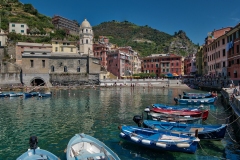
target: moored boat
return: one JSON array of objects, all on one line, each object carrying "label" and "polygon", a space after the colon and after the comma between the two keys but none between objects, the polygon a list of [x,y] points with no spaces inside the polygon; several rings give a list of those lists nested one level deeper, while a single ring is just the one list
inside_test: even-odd
[{"label": "moored boat", "polygon": [[25,92],[24,95],[25,98],[28,98],[38,96],[39,93],[37,92]]},{"label": "moored boat", "polygon": [[196,99],[209,98],[213,97],[213,94],[211,93],[189,93],[183,92],[182,100],[183,99]]},{"label": "moored boat", "polygon": [[97,139],[91,136],[81,133],[82,134],[77,134],[73,137],[70,140],[67,147],[67,152],[66,154],[67,160],[76,160],[99,159],[103,159],[120,160],[120,158],[108,147],[103,143]]},{"label": "moored boat", "polygon": [[209,98],[197,99],[180,99],[175,97],[174,100],[176,103],[181,104],[187,104],[185,105],[194,104],[213,104],[215,102],[216,98],[216,97]]},{"label": "moored boat", "polygon": [[38,142],[37,138],[36,136],[32,136],[29,141],[30,147],[27,152],[23,153],[22,155],[17,158],[17,160],[59,160],[59,158],[57,156],[50,152],[45,150],[41,149],[37,146]]},{"label": "moored boat", "polygon": [[143,122],[143,126],[149,128],[156,130],[167,131],[169,131],[181,134],[185,134],[191,136],[192,136],[195,134],[195,130],[198,129],[198,138],[202,140],[202,139],[207,140],[220,140],[224,138],[227,127],[227,124],[213,125],[194,124],[188,124],[174,123],[164,122],[149,120],[144,120]]},{"label": "moored boat", "polygon": [[[152,129],[138,127],[132,126],[119,126],[120,132],[121,130],[119,137],[131,142],[141,146],[143,146],[154,149],[168,151],[174,151],[190,153],[194,153],[197,149],[197,145],[200,140],[198,139],[200,138],[185,135],[168,132],[157,131]],[[197,130],[196,132],[196,137],[197,135]]]}]

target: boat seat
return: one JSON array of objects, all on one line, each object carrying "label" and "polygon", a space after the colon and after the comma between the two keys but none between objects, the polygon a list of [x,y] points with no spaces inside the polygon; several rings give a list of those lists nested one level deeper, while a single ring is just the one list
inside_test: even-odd
[{"label": "boat seat", "polygon": [[89,153],[90,154],[78,155],[77,158],[80,159],[84,159],[91,158],[96,159],[93,157],[102,157],[100,156],[105,157],[105,154],[102,152],[98,153],[91,154]]},{"label": "boat seat", "polygon": [[201,132],[205,129],[203,128],[197,128],[191,127],[189,130],[189,132],[195,132],[197,129],[199,133],[200,132]]}]

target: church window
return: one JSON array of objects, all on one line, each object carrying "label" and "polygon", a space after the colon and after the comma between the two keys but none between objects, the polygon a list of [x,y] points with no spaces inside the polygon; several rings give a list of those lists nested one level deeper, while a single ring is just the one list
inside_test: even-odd
[{"label": "church window", "polygon": [[80,72],[80,67],[77,67],[77,72]]},{"label": "church window", "polygon": [[54,66],[51,66],[51,72],[54,72]]},{"label": "church window", "polygon": [[67,72],[67,66],[64,66],[64,72]]},{"label": "church window", "polygon": [[88,33],[88,29],[86,29],[86,33]]},{"label": "church window", "polygon": [[86,44],[88,44],[88,38],[86,41]]},{"label": "church window", "polygon": [[35,67],[34,66],[34,62],[35,61],[31,60],[30,61],[31,68]]}]

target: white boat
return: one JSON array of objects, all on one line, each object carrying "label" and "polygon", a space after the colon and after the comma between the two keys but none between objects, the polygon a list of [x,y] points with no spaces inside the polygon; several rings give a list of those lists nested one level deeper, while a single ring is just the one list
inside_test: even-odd
[{"label": "white boat", "polygon": [[101,159],[116,160],[120,160],[116,153],[115,153],[108,147],[103,143],[95,138],[91,136],[81,133],[82,134],[77,134],[73,137],[70,140],[67,147],[67,152],[66,156],[67,160],[87,160],[89,159],[94,160]]}]

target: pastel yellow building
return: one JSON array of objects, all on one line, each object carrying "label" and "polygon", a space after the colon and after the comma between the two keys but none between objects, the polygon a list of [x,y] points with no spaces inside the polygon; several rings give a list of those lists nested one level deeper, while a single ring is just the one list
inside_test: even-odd
[{"label": "pastel yellow building", "polygon": [[72,53],[76,54],[77,52],[77,41],[73,41],[61,40],[52,40],[52,52],[54,53],[58,52],[56,53],[67,53],[71,54]]}]

